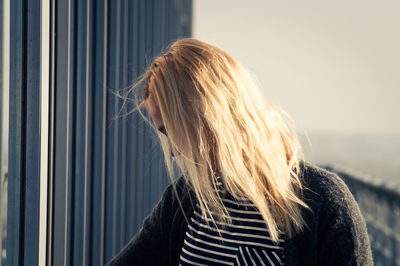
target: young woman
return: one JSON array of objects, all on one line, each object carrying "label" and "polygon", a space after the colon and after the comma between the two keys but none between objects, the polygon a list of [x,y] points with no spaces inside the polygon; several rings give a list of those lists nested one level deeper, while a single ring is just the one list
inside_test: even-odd
[{"label": "young woman", "polygon": [[[159,132],[165,159],[172,183],[166,190],[161,200],[144,222],[142,229],[108,265],[316,265],[372,265],[372,257],[365,223],[354,199],[346,186],[338,176],[303,161],[298,140],[285,122],[283,113],[264,99],[249,75],[237,61],[224,51],[210,44],[194,39],[183,39],[175,42],[165,54],[155,59],[138,84],[144,84],[142,101],[138,107],[145,106]],[[180,169],[181,177],[174,181],[174,164]]]}]

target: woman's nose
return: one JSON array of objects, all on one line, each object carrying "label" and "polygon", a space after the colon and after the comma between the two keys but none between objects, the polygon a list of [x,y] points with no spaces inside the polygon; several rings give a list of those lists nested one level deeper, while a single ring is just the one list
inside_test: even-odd
[{"label": "woman's nose", "polygon": [[172,145],[169,139],[168,140],[169,146],[170,154],[172,157],[176,157],[175,156]]}]

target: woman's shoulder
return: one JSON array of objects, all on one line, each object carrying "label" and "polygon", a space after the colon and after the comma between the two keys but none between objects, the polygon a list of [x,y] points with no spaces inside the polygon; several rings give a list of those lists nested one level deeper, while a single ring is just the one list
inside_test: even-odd
[{"label": "woman's shoulder", "polygon": [[308,221],[312,227],[320,233],[320,242],[318,242],[319,253],[324,265],[372,265],[372,259],[370,246],[365,221],[355,200],[352,194],[343,180],[337,174],[304,161],[301,165],[302,173],[300,178],[303,184],[303,197],[309,205],[311,210],[314,215],[311,215]]},{"label": "woman's shoulder", "polygon": [[190,185],[187,181],[182,175],[174,180],[168,185],[164,191],[163,196],[160,203],[164,205],[169,205],[172,210],[175,210],[179,208],[181,204],[185,205],[188,203],[192,204],[191,203],[194,199],[194,195]]},{"label": "woman's shoulder", "polygon": [[178,194],[179,197],[186,197],[188,193],[191,193],[191,187],[187,180],[185,179],[183,175],[182,175],[177,178],[176,178],[169,184],[165,190],[165,193],[176,194]]},{"label": "woman's shoulder", "polygon": [[301,162],[301,173],[300,177],[303,188],[303,195],[306,200],[310,200],[314,203],[318,202],[320,206],[337,211],[344,210],[351,212],[359,212],[357,204],[351,192],[343,180],[337,174],[317,166],[308,162]]},{"label": "woman's shoulder", "polygon": [[332,172],[313,164],[305,161],[302,161],[300,165],[301,172],[300,177],[303,186],[306,190],[310,190],[318,194],[322,197],[334,197],[343,196],[343,193],[346,194],[350,193],[351,194],[343,180],[335,173]]}]

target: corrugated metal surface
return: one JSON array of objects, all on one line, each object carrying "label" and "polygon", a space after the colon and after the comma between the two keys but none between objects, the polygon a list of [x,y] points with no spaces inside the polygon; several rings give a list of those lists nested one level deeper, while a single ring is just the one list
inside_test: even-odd
[{"label": "corrugated metal surface", "polygon": [[17,0],[11,1],[10,10],[11,14],[10,19],[10,105],[9,172],[7,232],[7,265],[36,265],[38,257],[39,205],[40,157],[40,126],[39,122],[40,84],[39,80],[40,58],[40,36],[38,32],[40,25],[40,1],[28,1]]},{"label": "corrugated metal surface", "polygon": [[138,114],[114,119],[122,106],[122,101],[109,92],[125,88],[143,71],[152,58],[173,39],[191,35],[191,1],[185,0],[115,1],[99,0],[95,1],[70,0],[66,1],[54,1],[52,7],[53,31],[52,53],[53,59],[52,92],[52,128],[50,169],[49,214],[48,265],[102,265],[121,249],[140,227],[143,219],[158,200],[164,188],[169,181],[162,165],[162,160],[155,134],[150,132],[148,127]]},{"label": "corrugated metal surface", "polygon": [[7,265],[37,265],[38,255],[39,205],[40,165],[40,82],[40,35],[38,31],[40,27],[40,1],[36,0],[31,1],[13,0],[10,4],[10,88],[9,165],[8,205],[7,236]]}]

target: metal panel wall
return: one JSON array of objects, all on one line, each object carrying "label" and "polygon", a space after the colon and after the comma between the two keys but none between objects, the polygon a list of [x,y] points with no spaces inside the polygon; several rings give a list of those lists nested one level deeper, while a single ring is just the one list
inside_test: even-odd
[{"label": "metal panel wall", "polygon": [[[116,118],[122,106],[122,101],[111,92],[127,88],[155,56],[173,40],[191,34],[191,20],[192,4],[190,0],[126,0],[122,1],[104,0],[61,0],[52,2],[52,84],[51,88],[52,100],[51,125],[52,129],[50,151],[48,256],[47,261],[48,265],[101,265],[110,259],[124,246],[140,227],[144,218],[159,199],[163,190],[169,181],[164,169],[156,135],[138,114]],[[132,107],[128,105],[123,112]]]},{"label": "metal panel wall", "polygon": [[40,174],[40,66],[40,0],[31,1],[13,0],[10,6],[10,111],[9,118],[10,123],[9,134],[9,175],[8,198],[7,243],[7,265],[36,265],[38,261],[39,223],[39,196]]}]

